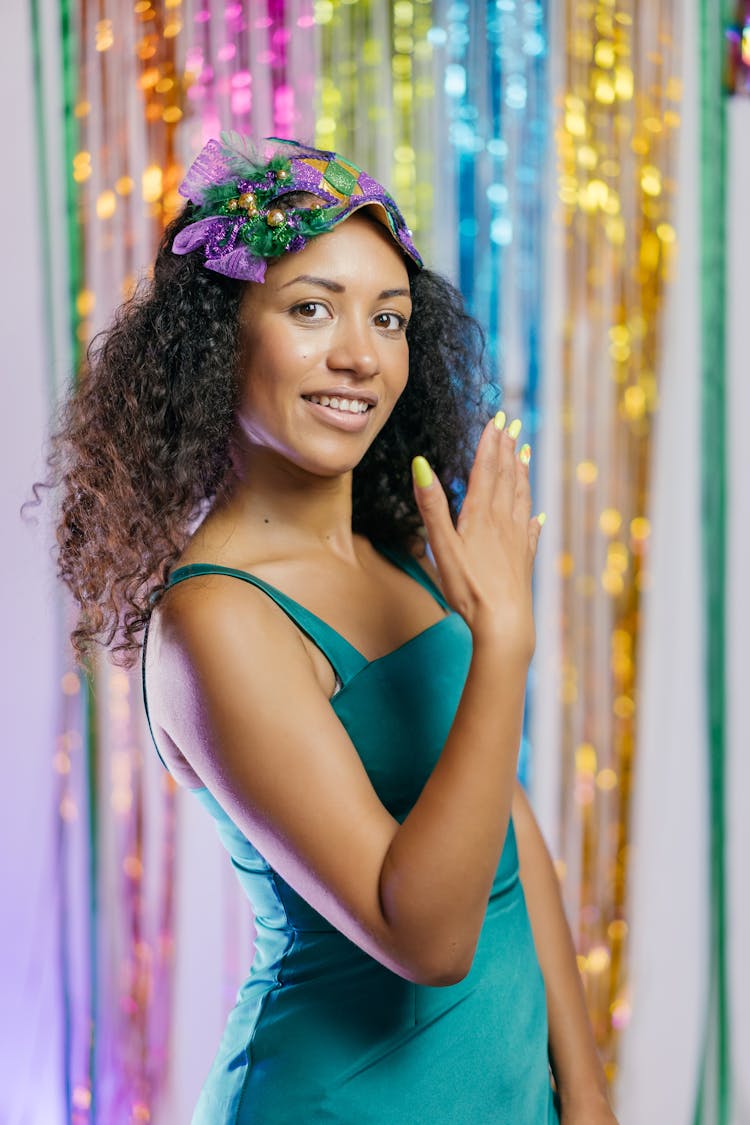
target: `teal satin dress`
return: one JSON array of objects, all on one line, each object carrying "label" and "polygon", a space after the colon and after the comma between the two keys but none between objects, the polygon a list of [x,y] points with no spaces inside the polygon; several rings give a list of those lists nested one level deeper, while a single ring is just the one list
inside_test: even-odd
[{"label": "teal satin dress", "polygon": [[[427,1125],[550,1125],[559,1121],[549,1072],[546,998],[519,875],[515,833],[510,822],[472,966],[464,980],[444,988],[413,984],[392,972],[340,933],[273,870],[206,788],[190,790],[211,816],[253,910],[257,936],[250,974],[241,986],[192,1118],[192,1125]],[[330,626],[283,593],[247,572],[207,564],[180,567],[171,574],[169,585],[208,573],[225,573],[263,589],[325,654],[341,683],[330,702],[361,757],[379,799],[399,823],[408,815],[437,761],[449,731],[469,667],[473,642],[465,621],[449,607],[439,590],[410,554],[375,544],[378,550],[432,593],[448,615],[389,653],[370,662]]]}]

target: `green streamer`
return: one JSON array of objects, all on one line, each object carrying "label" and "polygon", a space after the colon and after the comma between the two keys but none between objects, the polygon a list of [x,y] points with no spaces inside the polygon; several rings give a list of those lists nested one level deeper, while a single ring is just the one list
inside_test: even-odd
[{"label": "green streamer", "polygon": [[[42,186],[38,201],[42,279],[42,299],[44,322],[47,329],[43,340],[48,401],[48,422],[52,421],[58,390],[56,379],[55,328],[58,322],[54,291],[53,232],[50,209],[45,205],[44,188],[52,182],[49,157],[51,149],[47,124],[48,82],[44,60],[43,32],[39,0],[31,0],[30,11],[37,176],[37,183]],[[59,940],[59,974],[62,1014],[62,1076],[66,1122],[72,1122],[73,1102],[73,1026],[71,953],[69,928],[70,884],[68,876],[69,851],[67,846],[70,829],[59,814],[59,790],[53,807],[57,822],[55,857],[57,916]],[[67,223],[67,269],[70,291],[66,314],[69,324],[69,357],[75,357],[76,368],[80,352],[75,298],[80,270],[80,253],[72,176],[72,158],[76,136],[71,93],[74,89],[76,56],[67,10],[64,9],[59,27],[66,115],[65,148]],[[62,654],[67,643],[63,607],[58,600],[56,618],[57,651]],[[63,700],[59,709],[60,717],[58,729],[68,726],[69,712]]]},{"label": "green streamer", "polygon": [[706,684],[707,688],[710,803],[710,952],[708,1006],[700,1078],[694,1120],[697,1125],[708,1119],[720,1125],[729,1124],[731,1086],[727,979],[725,841],[725,755],[726,733],[725,688],[726,466],[726,354],[725,337],[727,133],[726,96],[723,88],[724,30],[731,16],[728,1],[700,0],[700,33],[701,351],[702,478],[703,572],[705,587]]},{"label": "green streamer", "polygon": [[78,48],[72,11],[71,0],[60,0],[60,34],[61,38],[63,99],[66,221],[65,225],[69,292],[69,331],[73,371],[78,372],[83,349],[79,336],[79,318],[77,308],[77,298],[80,287],[82,271],[82,249],[80,228],[78,218],[78,188],[73,176],[73,158],[78,149],[79,138],[75,110],[79,64]]},{"label": "green streamer", "polygon": [[[49,210],[45,205],[43,188],[39,193],[39,220],[41,235],[42,277],[42,293],[44,322],[49,328],[44,334],[45,366],[50,417],[56,398],[54,348],[51,327],[54,323],[54,303],[52,291],[53,266],[51,253],[52,235]],[[50,174],[47,156],[48,148],[45,114],[46,96],[46,83],[42,57],[42,41],[39,0],[31,0],[32,60],[34,96],[34,111],[36,142],[36,161],[38,169],[38,185],[50,184]]]},{"label": "green streamer", "polygon": [[[83,347],[79,332],[80,322],[77,299],[82,279],[82,240],[78,212],[78,189],[73,174],[73,158],[79,147],[79,130],[75,113],[80,60],[74,15],[76,9],[75,0],[60,0],[60,32],[62,55],[63,112],[64,132],[64,170],[66,217],[65,223],[68,275],[68,319],[73,375],[77,379],[83,354]],[[99,1025],[98,952],[98,879],[98,774],[97,725],[92,674],[80,675],[84,754],[85,758],[88,883],[89,904],[87,933],[90,1008],[87,1032],[90,1092],[89,1123],[95,1125],[97,1118],[97,1032]]]},{"label": "green streamer", "polygon": [[[78,188],[73,177],[73,157],[79,146],[79,131],[74,112],[79,71],[78,38],[75,34],[72,0],[61,0],[57,47],[61,54],[63,121],[62,152],[65,199],[65,264],[67,283],[65,318],[69,340],[69,360],[74,380],[82,358],[77,297],[81,282],[82,251],[78,207]],[[97,1024],[99,1001],[98,885],[98,791],[96,713],[89,674],[80,675],[81,720],[87,794],[89,919],[88,928],[90,1019],[86,1030],[89,1049],[88,1069],[91,1094],[89,1121],[96,1124]],[[74,1075],[71,994],[71,950],[66,918],[70,889],[66,867],[66,826],[61,824],[58,840],[58,863],[62,877],[60,886],[61,968],[63,1019],[63,1059],[66,1120],[72,1121]],[[54,135],[46,129],[46,85],[43,61],[44,40],[39,0],[31,0],[31,30],[34,47],[34,74],[38,180],[43,187],[52,183],[49,161]],[[55,404],[57,393],[55,374],[63,365],[56,362],[54,337],[55,311],[52,226],[43,195],[39,200],[39,216],[43,259],[44,293],[46,364],[49,402]],[[62,643],[68,642],[62,620],[59,631]]]}]

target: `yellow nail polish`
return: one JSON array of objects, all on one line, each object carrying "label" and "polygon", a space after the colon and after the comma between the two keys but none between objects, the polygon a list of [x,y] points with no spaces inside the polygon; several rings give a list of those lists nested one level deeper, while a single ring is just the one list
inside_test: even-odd
[{"label": "yellow nail polish", "polygon": [[546,520],[546,513],[542,512],[537,517],[538,522],[540,526],[543,526]]},{"label": "yellow nail polish", "polygon": [[530,460],[531,454],[531,448],[529,444],[525,443],[522,447],[519,454],[519,459],[523,464],[528,466]]},{"label": "yellow nail polish", "polygon": [[499,410],[494,417],[494,424],[498,430],[502,430],[504,428],[506,420],[506,415],[504,411]]},{"label": "yellow nail polish", "polygon": [[522,427],[522,422],[518,419],[514,419],[511,423],[507,430],[508,434],[512,439],[516,439],[518,436]]},{"label": "yellow nail polish", "polygon": [[433,480],[433,474],[427,459],[420,455],[413,458],[412,465],[412,471],[414,480],[418,487],[425,487],[430,485]]}]

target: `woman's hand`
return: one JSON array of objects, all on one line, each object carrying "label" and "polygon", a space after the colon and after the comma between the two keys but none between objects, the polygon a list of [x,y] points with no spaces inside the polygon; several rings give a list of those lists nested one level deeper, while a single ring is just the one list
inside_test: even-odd
[{"label": "woman's hand", "polygon": [[530,518],[531,504],[528,464],[529,446],[524,446],[519,457],[514,452],[520,424],[517,420],[504,430],[505,415],[501,412],[483,428],[463,503],[455,529],[443,487],[422,456],[414,459],[415,495],[447,599],[468,625],[475,640],[487,636],[496,641],[499,636],[512,651],[530,660],[536,644],[532,604],[532,570],[543,517]]}]

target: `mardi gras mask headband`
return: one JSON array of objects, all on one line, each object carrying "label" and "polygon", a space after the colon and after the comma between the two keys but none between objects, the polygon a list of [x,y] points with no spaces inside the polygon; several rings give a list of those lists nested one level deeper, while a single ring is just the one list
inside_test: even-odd
[{"label": "mardi gras mask headband", "polygon": [[[311,238],[328,231],[361,208],[369,207],[415,265],[421,268],[422,261],[412,241],[411,234],[394,200],[378,182],[337,154],[303,146],[298,142],[269,138],[257,146],[235,133],[220,133],[220,139],[209,140],[190,167],[178,191],[197,207],[191,222],[180,231],[172,242],[173,253],[182,254],[204,247],[205,267],[235,279],[264,282],[267,262],[285,253],[301,250]],[[314,203],[297,206],[291,197],[295,192],[314,195]]]}]

